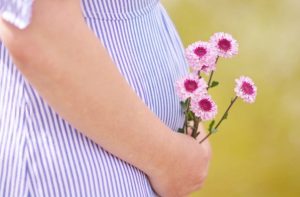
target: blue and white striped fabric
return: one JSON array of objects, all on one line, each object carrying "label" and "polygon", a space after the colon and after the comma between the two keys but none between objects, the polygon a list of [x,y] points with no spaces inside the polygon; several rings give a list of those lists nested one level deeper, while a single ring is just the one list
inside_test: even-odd
[{"label": "blue and white striped fabric", "polygon": [[[86,137],[61,117],[41,98],[36,90],[26,80],[13,63],[5,47],[0,41],[0,196],[101,196],[105,197],[126,196],[155,196],[146,175],[138,169],[107,152],[102,147]],[[129,84],[150,109],[167,125],[174,131],[183,124],[183,117],[177,96],[174,91],[174,82],[180,77],[186,74],[187,67],[184,59],[181,42],[173,25],[161,4],[156,0],[83,0],[82,4],[83,14],[88,25],[96,34],[108,50],[116,65]],[[18,18],[18,22],[10,21],[21,28],[25,27],[30,16],[30,9],[31,1],[25,0],[0,0],[0,14],[9,12],[13,16],[23,16]],[[29,12],[19,15],[18,10],[23,10],[22,6]],[[11,1],[17,2],[11,5]]]}]

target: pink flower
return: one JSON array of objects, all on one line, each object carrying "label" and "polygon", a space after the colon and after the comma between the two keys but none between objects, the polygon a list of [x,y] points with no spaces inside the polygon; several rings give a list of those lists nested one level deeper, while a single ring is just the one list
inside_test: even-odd
[{"label": "pink flower", "polygon": [[236,86],[234,90],[237,96],[241,98],[246,102],[248,103],[252,103],[255,102],[256,97],[257,93],[257,88],[251,78],[243,76],[242,76],[234,81],[236,81]]},{"label": "pink flower", "polygon": [[210,43],[206,42],[199,41],[190,45],[186,48],[185,55],[188,63],[194,71],[200,71],[204,65],[205,65],[211,68],[214,68],[215,62],[217,57],[217,53],[215,49]]},{"label": "pink flower", "polygon": [[191,102],[191,111],[193,111],[197,117],[201,118],[202,121],[206,121],[214,119],[217,113],[217,106],[214,101],[213,101],[209,95],[204,95],[200,96],[196,96],[192,97]]},{"label": "pink flower", "polygon": [[217,50],[218,56],[226,58],[230,58],[238,54],[238,48],[239,46],[236,40],[229,34],[221,32],[217,33],[216,33],[210,38],[210,42]]},{"label": "pink flower", "polygon": [[203,78],[199,79],[197,75],[191,74],[190,74],[186,76],[177,81],[175,87],[176,85],[176,91],[180,99],[180,100],[184,101],[188,98],[193,96],[194,95],[202,94],[206,94],[208,85],[207,84]]}]

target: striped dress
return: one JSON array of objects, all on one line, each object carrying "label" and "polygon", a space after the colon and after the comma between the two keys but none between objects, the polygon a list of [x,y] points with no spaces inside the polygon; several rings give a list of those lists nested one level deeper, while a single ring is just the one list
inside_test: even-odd
[{"label": "striped dress", "polygon": [[[155,195],[146,175],[138,169],[116,157],[88,138],[67,122],[48,105],[29,82],[24,77],[13,63],[6,48],[0,40],[0,196],[101,196],[105,197],[126,196],[146,197]],[[153,112],[168,126],[173,130],[177,130],[183,123],[183,118],[178,99],[174,91],[174,83],[177,79],[186,74],[186,65],[183,54],[181,42],[174,27],[159,0],[82,0],[82,10],[86,23],[106,47],[119,70],[136,93]],[[25,28],[30,21],[32,0],[0,0],[0,16],[20,28]]]}]

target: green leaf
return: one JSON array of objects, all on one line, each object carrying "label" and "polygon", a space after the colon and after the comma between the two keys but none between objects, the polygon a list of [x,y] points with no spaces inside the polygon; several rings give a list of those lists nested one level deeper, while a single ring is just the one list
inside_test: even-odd
[{"label": "green leaf", "polygon": [[215,120],[214,120],[210,123],[209,127],[208,131],[209,129],[209,132],[212,132],[215,122]]},{"label": "green leaf", "polygon": [[184,129],[183,128],[179,128],[177,131],[180,133],[184,133]]},{"label": "green leaf", "polygon": [[191,111],[189,111],[188,114],[188,121],[193,121],[194,119],[194,113]]},{"label": "green leaf", "polygon": [[210,84],[210,88],[211,88],[215,87],[219,85],[219,82],[217,81],[213,81],[211,85]]},{"label": "green leaf", "polygon": [[183,109],[186,108],[186,102],[182,101],[180,101],[180,104]]},{"label": "green leaf", "polygon": [[187,111],[189,103],[189,99],[184,100],[186,101],[181,101],[180,104],[183,110],[186,111]]},{"label": "green leaf", "polygon": [[219,130],[217,129],[213,128],[210,132],[213,133],[215,133]]}]

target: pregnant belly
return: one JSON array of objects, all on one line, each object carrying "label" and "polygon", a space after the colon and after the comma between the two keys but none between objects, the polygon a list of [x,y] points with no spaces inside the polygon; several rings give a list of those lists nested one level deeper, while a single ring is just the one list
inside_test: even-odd
[{"label": "pregnant belly", "polygon": [[178,36],[171,22],[161,6],[159,5],[146,15],[129,20],[122,20],[110,21],[91,18],[86,17],[86,22],[96,34],[105,46],[110,54],[116,65],[129,84],[144,102],[163,122],[173,130],[177,130],[183,124],[183,116],[179,102],[175,92],[174,84],[176,80],[186,73],[186,64],[183,55],[182,45]]}]

